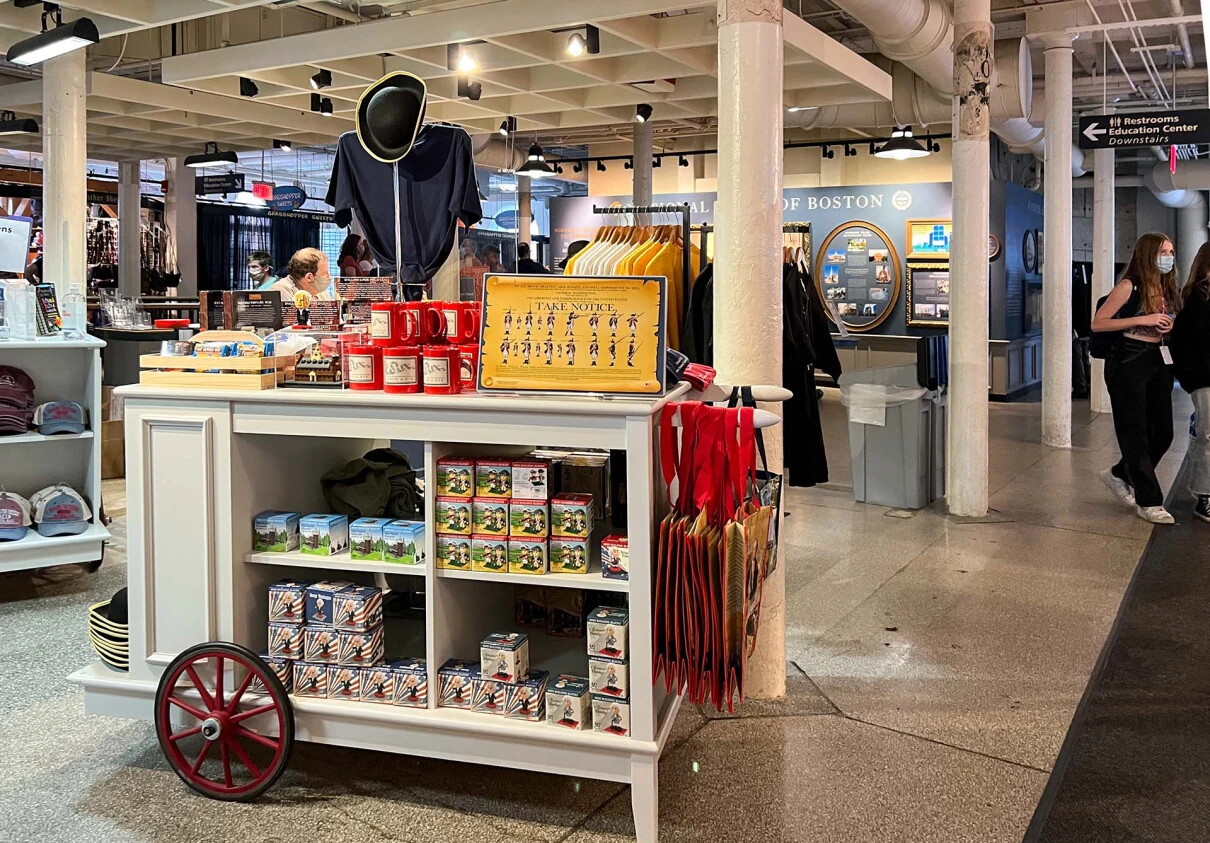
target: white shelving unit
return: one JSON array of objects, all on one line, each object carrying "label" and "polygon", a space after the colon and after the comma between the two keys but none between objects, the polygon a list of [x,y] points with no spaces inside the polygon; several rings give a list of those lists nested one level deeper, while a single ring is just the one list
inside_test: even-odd
[{"label": "white shelving unit", "polygon": [[100,523],[101,484],[100,453],[102,439],[94,434],[101,421],[101,374],[100,351],[106,343],[91,337],[74,340],[55,337],[36,340],[0,340],[0,365],[10,365],[25,370],[35,382],[34,400],[39,404],[55,400],[77,401],[88,409],[90,429],[82,433],[45,436],[36,431],[0,437],[0,486],[27,497],[55,482],[65,482],[87,497],[95,522],[81,535],[42,538],[32,527],[24,539],[0,543],[0,573],[69,564],[100,562],[104,543],[111,535]]},{"label": "white shelving unit", "polygon": [[[202,641],[233,641],[260,652],[266,644],[267,586],[284,577],[336,577],[367,583],[384,574],[400,589],[422,576],[425,605],[423,628],[417,619],[397,636],[388,623],[387,650],[393,656],[425,656],[430,671],[428,708],[416,709],[292,696],[297,738],[309,741],[629,783],[639,841],[657,840],[658,762],[681,701],[658,685],[637,681],[631,685],[631,736],[578,731],[436,706],[436,669],[450,658],[478,658],[479,642],[490,632],[515,629],[514,600],[516,584],[627,594],[630,610],[631,676],[652,676],[651,567],[659,520],[667,507],[654,473],[658,462],[655,416],[666,401],[680,396],[683,387],[665,399],[527,398],[492,395],[433,396],[291,390],[227,393],[135,385],[117,390],[125,400],[129,534],[130,670],[123,675],[94,663],[72,675],[84,688],[88,712],[150,719],[159,675],[176,654]],[[252,553],[252,516],[266,508],[316,513],[325,509],[318,479],[323,473],[391,440],[424,441],[426,477],[433,479],[437,460],[448,455],[515,455],[540,444],[625,451],[630,581],[603,579],[597,566],[584,575],[523,576],[436,569],[435,531],[426,530],[426,566],[418,567],[291,553]],[[526,630],[530,635],[531,661],[536,668],[587,675],[586,641]],[[426,483],[426,513],[434,511],[434,483]],[[411,651],[400,651],[399,637],[407,637]]]}]

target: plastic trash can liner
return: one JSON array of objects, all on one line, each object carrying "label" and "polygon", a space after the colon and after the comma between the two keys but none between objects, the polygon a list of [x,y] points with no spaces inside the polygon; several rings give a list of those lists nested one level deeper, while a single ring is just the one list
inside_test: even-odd
[{"label": "plastic trash can liner", "polygon": [[849,419],[851,423],[857,423],[880,426],[886,426],[886,411],[888,407],[897,407],[922,398],[929,391],[921,387],[911,387],[873,383],[855,383],[841,386],[842,403],[849,408]]}]

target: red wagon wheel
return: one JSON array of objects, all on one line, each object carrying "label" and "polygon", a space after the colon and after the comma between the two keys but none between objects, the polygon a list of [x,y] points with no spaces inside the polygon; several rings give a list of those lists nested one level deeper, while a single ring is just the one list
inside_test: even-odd
[{"label": "red wagon wheel", "polygon": [[228,801],[251,801],[266,791],[287,767],[294,743],[294,714],[287,692],[275,673],[254,652],[232,643],[214,642],[192,646],[174,659],[161,677],[155,701],[155,728],[162,751],[179,777],[194,790],[211,798]]}]

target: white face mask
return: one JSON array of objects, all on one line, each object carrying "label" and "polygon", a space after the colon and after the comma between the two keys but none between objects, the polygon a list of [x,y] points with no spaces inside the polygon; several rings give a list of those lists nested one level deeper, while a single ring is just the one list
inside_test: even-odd
[{"label": "white face mask", "polygon": [[1158,255],[1156,262],[1157,267],[1162,274],[1166,274],[1173,269],[1175,262],[1175,257],[1172,255]]}]

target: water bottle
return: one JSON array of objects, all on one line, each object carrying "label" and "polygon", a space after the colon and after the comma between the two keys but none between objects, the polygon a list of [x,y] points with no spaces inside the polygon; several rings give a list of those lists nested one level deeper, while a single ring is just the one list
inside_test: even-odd
[{"label": "water bottle", "polygon": [[83,339],[86,335],[87,313],[87,298],[79,292],[70,292],[65,295],[61,304],[61,316],[63,333],[65,338],[71,340]]}]

